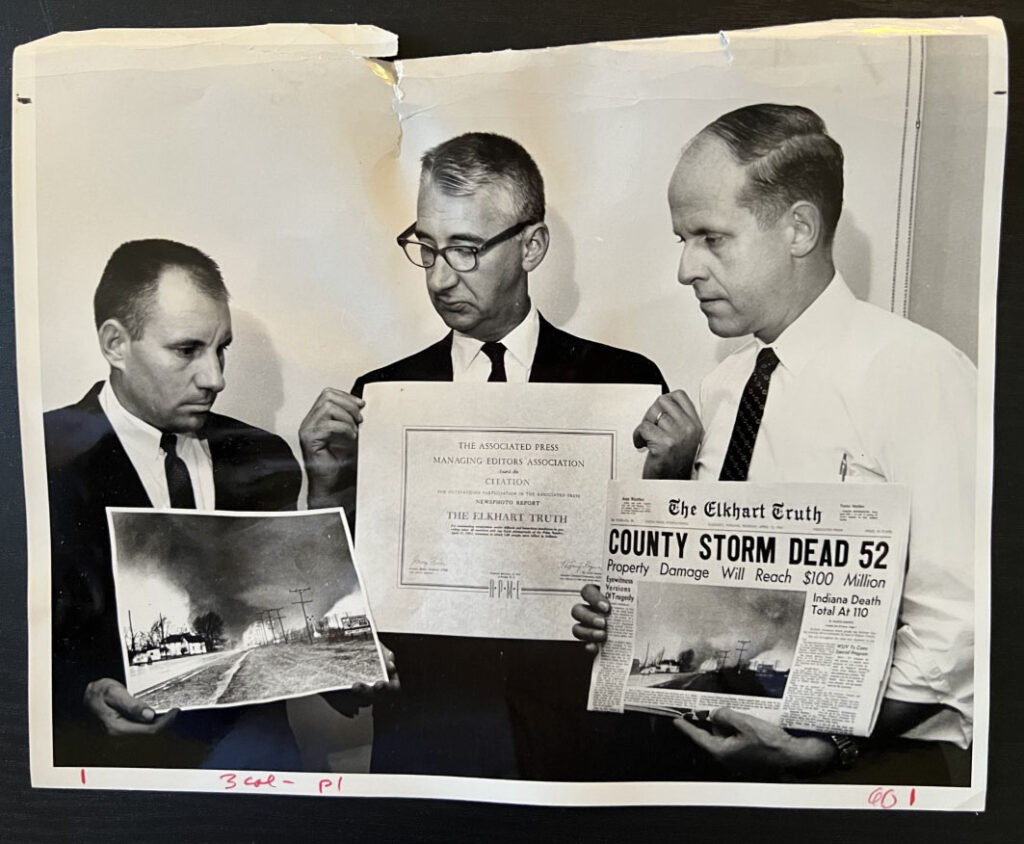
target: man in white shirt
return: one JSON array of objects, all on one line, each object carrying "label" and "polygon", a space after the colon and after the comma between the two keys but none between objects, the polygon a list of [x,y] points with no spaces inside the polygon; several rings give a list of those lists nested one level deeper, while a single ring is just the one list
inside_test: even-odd
[{"label": "man in white shirt", "polygon": [[199,250],[170,240],[129,241],[114,251],[105,268],[93,302],[100,349],[111,370],[108,379],[95,385],[79,403],[44,414],[51,527],[54,759],[56,765],[136,765],[186,768],[214,758],[225,767],[294,768],[300,762],[282,704],[205,712],[155,714],[151,708],[126,692],[105,509],[112,506],[252,510],[294,509],[302,476],[287,444],[272,434],[210,411],[224,385],[224,357],[232,335],[227,293],[218,266]]},{"label": "man in white shirt", "polygon": [[[527,278],[543,261],[549,245],[543,181],[536,163],[523,147],[509,138],[489,133],[469,133],[444,142],[423,155],[416,221],[397,238],[410,261],[425,271],[427,292],[436,311],[450,330],[440,341],[410,356],[358,378],[351,392],[326,388],[302,423],[300,438],[309,484],[309,506],[351,505],[355,489],[358,429],[362,416],[364,385],[381,381],[640,383],[665,385],[657,365],[639,354],[576,337],[549,324],[531,303]],[[402,693],[374,707],[374,772],[562,779],[609,778],[609,765],[624,758],[604,741],[589,741],[608,716],[585,712],[589,664],[573,643],[392,634],[381,636],[394,652],[402,681]],[[588,747],[611,761],[587,759]]]},{"label": "man in white shirt", "polygon": [[[832,264],[831,246],[843,199],[842,151],[815,113],[800,107],[763,104],[732,111],[707,126],[684,149],[667,191],[674,229],[683,247],[678,280],[693,290],[714,334],[723,337],[753,336],[726,360],[701,383],[699,418],[683,393],[662,396],[645,414],[634,435],[637,445],[649,448],[645,476],[710,480],[888,482],[907,484],[913,493],[909,557],[891,675],[874,735],[948,742],[967,749],[973,736],[973,580],[976,371],[968,358],[935,333],[856,299]],[[756,776],[783,771],[805,775],[855,760],[859,747],[843,737],[793,734],[729,710],[718,710],[711,733],[679,719],[676,725],[729,770]],[[602,641],[606,602],[595,587],[584,588],[585,603],[574,608],[576,636],[593,644]]]}]

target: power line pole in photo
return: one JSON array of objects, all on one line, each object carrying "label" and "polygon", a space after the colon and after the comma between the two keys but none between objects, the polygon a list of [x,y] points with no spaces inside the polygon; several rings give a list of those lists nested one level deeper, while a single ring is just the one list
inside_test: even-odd
[{"label": "power line pole in photo", "polygon": [[750,643],[749,639],[738,640],[739,646],[737,660],[737,672],[741,671],[743,670],[742,661],[748,645]]},{"label": "power line pole in photo", "polygon": [[[266,610],[272,631],[274,630],[274,621],[275,615],[280,631],[280,642],[287,642],[287,637],[281,616],[281,610],[284,608],[272,608]],[[277,641],[277,635],[275,632],[275,641]]]},{"label": "power line pole in photo", "polygon": [[299,600],[291,602],[294,604],[301,604],[302,612],[308,638],[310,644],[313,644],[313,635],[310,627],[309,618],[305,610],[305,605],[311,603],[311,599],[305,599],[302,594],[307,591],[311,591],[310,587],[295,589],[291,589],[288,591],[299,595]]}]

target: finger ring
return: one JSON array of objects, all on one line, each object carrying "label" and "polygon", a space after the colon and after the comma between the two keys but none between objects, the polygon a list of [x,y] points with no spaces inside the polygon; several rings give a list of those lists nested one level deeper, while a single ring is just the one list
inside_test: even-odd
[{"label": "finger ring", "polygon": [[660,420],[664,414],[664,411],[660,411],[653,422],[654,425],[657,426]]}]

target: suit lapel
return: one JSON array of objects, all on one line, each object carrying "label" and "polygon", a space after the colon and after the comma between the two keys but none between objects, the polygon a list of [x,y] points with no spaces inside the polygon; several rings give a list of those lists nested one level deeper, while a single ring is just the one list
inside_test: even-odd
[{"label": "suit lapel", "polygon": [[214,488],[215,495],[214,505],[216,509],[238,509],[235,492],[238,483],[233,470],[236,462],[232,459],[232,450],[230,432],[220,422],[220,417],[212,414],[208,419],[205,433],[209,447],[213,466]]},{"label": "suit lapel", "polygon": [[450,331],[445,337],[426,350],[428,356],[426,370],[438,373],[435,380],[444,381],[453,381],[454,377],[451,351],[454,334]]},{"label": "suit lapel", "polygon": [[568,335],[551,325],[542,315],[538,314],[539,318],[539,327],[538,340],[530,375],[529,381],[535,383],[561,382],[566,380],[566,366],[573,357]]},{"label": "suit lapel", "polygon": [[151,508],[153,505],[131,461],[112,429],[109,436],[104,438],[97,456],[95,467],[100,477],[100,488],[105,489],[105,497],[121,506]]},{"label": "suit lapel", "polygon": [[90,477],[90,489],[102,490],[102,497],[108,506],[115,506],[138,507],[153,507],[149,497],[132,463],[99,404],[98,396],[102,384],[97,384],[73,410],[81,414],[79,432],[85,442],[92,442],[84,453],[86,457],[85,470]]}]

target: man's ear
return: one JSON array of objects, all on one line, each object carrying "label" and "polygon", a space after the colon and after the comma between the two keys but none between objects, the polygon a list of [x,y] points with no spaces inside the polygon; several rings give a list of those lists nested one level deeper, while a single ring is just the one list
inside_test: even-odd
[{"label": "man's ear", "polygon": [[98,330],[98,337],[101,351],[111,368],[123,371],[125,367],[125,361],[127,353],[127,347],[131,340],[129,333],[123,324],[114,317],[105,321]]},{"label": "man's ear", "polygon": [[547,252],[550,241],[550,236],[548,228],[544,222],[539,222],[528,227],[524,232],[522,240],[522,269],[528,273],[536,269],[542,262]]},{"label": "man's ear", "polygon": [[789,212],[792,231],[790,251],[794,257],[806,257],[821,243],[823,235],[823,223],[821,213],[817,206],[808,201],[798,201],[791,206]]}]

